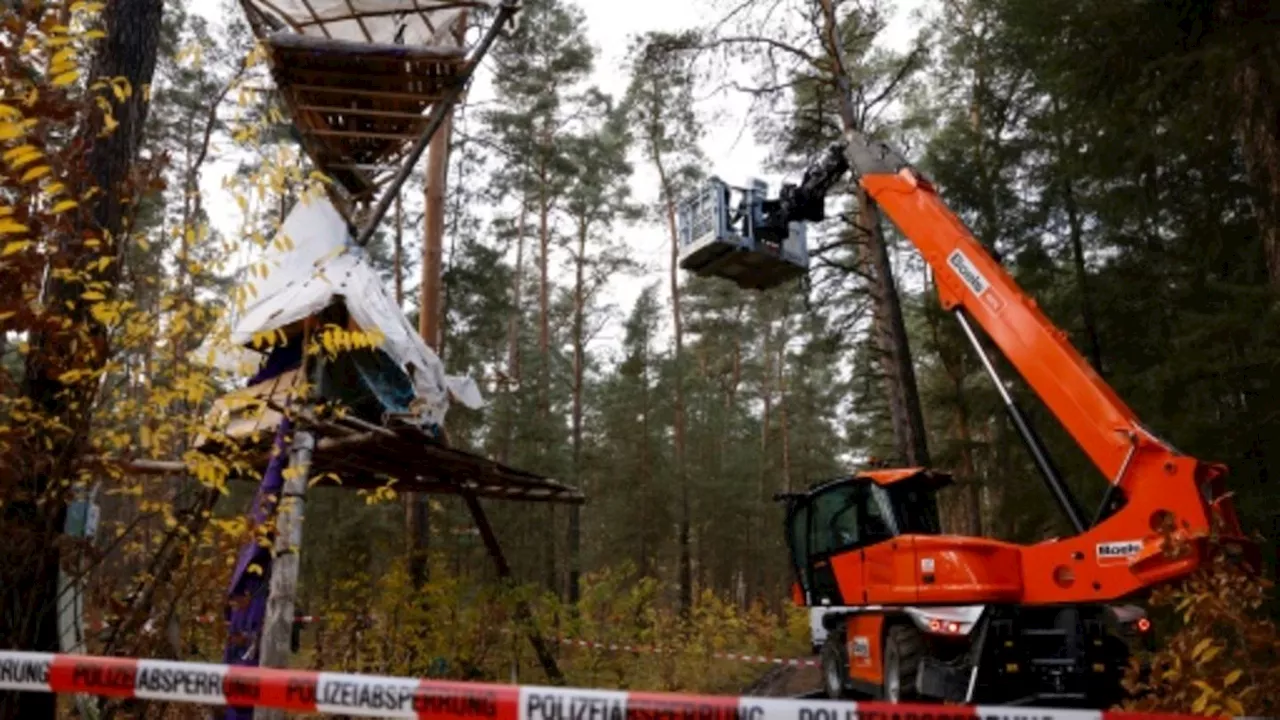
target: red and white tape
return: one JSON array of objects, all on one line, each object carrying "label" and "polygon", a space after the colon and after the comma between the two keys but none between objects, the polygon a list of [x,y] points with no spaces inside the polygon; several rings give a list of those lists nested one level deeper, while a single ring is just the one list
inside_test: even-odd
[{"label": "red and white tape", "polygon": [[366,717],[423,718],[434,720],[1130,720],[1192,718],[1187,716],[990,706],[948,706],[632,692],[454,682],[297,670],[269,669],[157,660],[0,651],[0,690],[87,694],[223,706],[276,708],[289,711]]}]

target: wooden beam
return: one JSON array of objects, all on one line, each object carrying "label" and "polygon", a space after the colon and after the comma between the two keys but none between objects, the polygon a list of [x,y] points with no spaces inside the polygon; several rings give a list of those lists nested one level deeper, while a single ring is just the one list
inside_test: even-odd
[{"label": "wooden beam", "polygon": [[296,33],[279,32],[269,35],[265,40],[273,49],[364,57],[410,60],[432,60],[462,64],[466,59],[465,48],[451,45],[403,45],[387,42],[360,42],[342,39],[324,38]]},{"label": "wooden beam", "polygon": [[375,90],[341,86],[322,86],[306,84],[291,84],[280,90],[287,90],[296,97],[299,93],[314,93],[348,95],[389,99],[412,100],[434,104],[443,99],[441,94],[408,93],[395,91]]},{"label": "wooden beam", "polygon": [[[361,64],[352,62],[344,65],[340,68],[291,66],[277,71],[277,81],[290,85],[300,84],[327,83],[324,87],[350,87],[360,89],[368,88],[392,92],[406,92],[405,88],[445,86],[452,76],[447,74],[426,75],[422,72],[411,72],[402,67],[390,68],[376,68],[367,63]],[[456,71],[458,67],[430,59],[422,64]],[[392,61],[401,64],[411,61],[397,59]]]},{"label": "wooden beam", "polygon": [[326,129],[305,129],[299,128],[299,132],[305,135],[332,137],[343,137],[357,139],[397,140],[404,141],[416,139],[419,135],[403,133],[389,133],[369,131],[338,130]]},{"label": "wooden beam", "polygon": [[350,0],[345,0],[345,4],[351,12],[368,42],[372,43],[374,39],[370,33],[364,21],[364,16],[358,14],[355,8]]},{"label": "wooden beam", "polygon": [[[277,7],[268,0],[244,0],[247,2],[264,6],[270,10],[283,22],[293,28],[296,32],[301,33],[303,26],[298,23],[290,14],[285,12]],[[259,8],[254,8],[258,13],[264,14]]]},{"label": "wooden beam", "polygon": [[319,26],[326,38],[331,38],[332,36],[323,22],[312,6],[309,0],[301,0],[304,6]]},{"label": "wooden beam", "polygon": [[[475,495],[463,493],[463,498],[480,533],[486,549],[494,563],[500,578],[508,582],[512,574],[500,545],[484,511]],[[525,627],[528,637],[541,664],[549,679],[556,685],[563,685],[565,680],[554,658],[534,626],[527,602],[521,598],[517,602],[515,610],[517,619]]]},{"label": "wooden beam", "polygon": [[[383,17],[400,14],[405,11],[402,9],[394,10],[376,10],[360,11],[355,15],[337,16],[326,19],[322,22],[331,22],[354,19],[358,17],[368,18]],[[486,8],[490,7],[487,3],[472,1],[461,0],[456,2],[443,3],[426,8],[419,9],[429,13],[448,9],[467,8]],[[298,23],[299,27],[307,27],[316,23],[306,21]]]},{"label": "wooden beam", "polygon": [[350,108],[338,106],[301,104],[294,108],[301,111],[362,116],[379,117],[413,120],[426,120],[427,116],[422,113],[373,109],[355,108]]}]

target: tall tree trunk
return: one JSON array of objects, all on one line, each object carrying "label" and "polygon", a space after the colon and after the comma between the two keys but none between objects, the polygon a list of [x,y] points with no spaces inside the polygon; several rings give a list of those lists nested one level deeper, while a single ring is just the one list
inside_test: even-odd
[{"label": "tall tree trunk", "polygon": [[397,307],[401,307],[403,302],[403,207],[401,195],[397,195],[395,202],[395,225],[394,258],[394,285]]},{"label": "tall tree trunk", "polygon": [[[83,289],[80,283],[50,278],[45,292],[51,307],[74,307],[67,315],[72,329],[48,328],[32,334],[21,390],[35,411],[60,422],[70,432],[42,434],[23,448],[27,466],[15,468],[20,486],[30,489],[30,499],[8,504],[0,510],[0,524],[7,528],[13,562],[6,563],[0,581],[0,636],[10,648],[57,653],[58,539],[67,513],[61,483],[70,481],[85,444],[95,388],[83,384],[73,398],[63,393],[59,368],[75,357],[94,371],[104,366],[108,355],[106,330],[92,318],[84,303],[78,301]],[[135,91],[113,111],[119,125],[107,137],[98,137],[103,125],[102,114],[94,111],[81,136],[89,144],[84,179],[101,191],[79,210],[83,232],[58,238],[58,250],[72,270],[85,271],[113,289],[119,278],[119,263],[90,271],[87,267],[101,257],[117,257],[134,213],[129,183],[149,108],[144,88],[150,84],[155,70],[163,6],[162,0],[108,0],[103,12],[107,36],[102,42],[91,72],[91,81],[124,76]],[[0,693],[0,719],[54,717],[56,696],[36,693]],[[101,242],[96,248],[84,244],[89,233]],[[82,198],[87,187],[73,189]]]},{"label": "tall tree trunk", "polygon": [[676,481],[679,487],[680,503],[678,530],[678,581],[679,607],[682,614],[687,618],[693,605],[691,542],[691,516],[690,495],[685,465],[685,412],[683,350],[683,333],[678,270],[679,241],[676,219],[674,190],[671,185],[660,153],[656,147],[650,147],[651,158],[658,173],[671,243],[670,268],[670,284],[673,321],[675,378],[674,383],[674,460]]},{"label": "tall tree trunk", "polygon": [[[548,183],[548,174],[545,165],[541,177],[539,200],[539,342],[538,409],[538,427],[545,431],[550,429],[550,286],[549,271],[551,198]],[[545,584],[548,589],[555,590],[559,587],[556,552],[556,516],[554,504],[548,504],[546,510],[548,516],[547,535],[542,545],[544,564]],[[546,454],[547,442],[539,442],[539,453]]]},{"label": "tall tree trunk", "polygon": [[942,343],[939,312],[927,312],[928,323],[933,343],[945,373],[951,383],[954,395],[953,404],[954,413],[953,417],[955,437],[960,446],[960,467],[957,475],[964,493],[966,522],[961,526],[945,529],[944,532],[971,535],[983,535],[983,524],[981,499],[981,486],[973,453],[973,440],[964,386],[965,372],[962,358],[953,353],[947,352]]},{"label": "tall tree trunk", "polygon": [[[1069,237],[1072,253],[1073,268],[1080,297],[1080,311],[1089,359],[1095,371],[1100,374],[1104,373],[1099,335],[1094,313],[1083,246],[1083,219],[1079,207],[1068,155],[1071,150],[1063,130],[1059,125],[1054,131],[1054,141],[1060,166],[1061,178],[1061,198],[1068,222]],[[1054,115],[1060,113],[1059,102],[1054,100]]]},{"label": "tall tree trunk", "polygon": [[[586,294],[585,283],[586,247],[588,223],[585,217],[580,218],[575,269],[573,332],[572,432],[572,472],[575,485],[584,490],[582,476],[582,444],[583,392],[585,368],[585,330]],[[580,506],[572,505],[569,511],[568,546],[568,599],[571,604],[576,604],[579,598],[580,554]]]},{"label": "tall tree trunk", "polygon": [[507,371],[507,382],[506,387],[507,401],[503,419],[498,456],[499,461],[505,464],[509,461],[514,432],[514,387],[520,383],[520,332],[523,302],[522,285],[526,223],[528,214],[528,198],[522,196],[520,213],[517,225],[517,250],[512,285],[512,308],[508,324]]},{"label": "tall tree trunk", "polygon": [[[866,234],[865,258],[874,281],[873,296],[880,331],[877,340],[883,355],[890,392],[890,407],[896,442],[903,461],[914,466],[927,466],[929,462],[926,434],[909,344],[878,209],[865,190],[859,187],[857,195],[862,229]],[[833,79],[836,85],[843,133],[851,149],[853,139],[862,132],[853,103],[852,84],[837,35],[838,24],[832,0],[819,0],[823,21],[823,41],[833,66]],[[850,165],[856,167],[855,157],[849,156]]]},{"label": "tall tree trunk", "polygon": [[780,432],[782,463],[782,477],[783,491],[789,493],[793,491],[793,485],[791,469],[791,453],[789,429],[789,406],[786,365],[785,345],[779,352],[778,382],[779,388],[779,409]]},{"label": "tall tree trunk", "polygon": [[863,263],[872,279],[871,291],[875,330],[875,339],[885,373],[892,426],[900,461],[913,466],[928,466],[929,460],[923,417],[907,335],[885,240],[883,236],[879,210],[866,191],[860,187],[857,192],[860,228],[866,236],[860,247]]},{"label": "tall tree trunk", "polygon": [[642,498],[641,511],[639,519],[641,530],[636,564],[641,577],[651,577],[653,573],[653,559],[647,545],[648,542],[651,512],[651,496],[653,460],[650,451],[651,428],[650,411],[648,339],[647,333],[644,339],[645,354],[641,371],[641,445],[639,481],[641,483],[640,492]]},{"label": "tall tree trunk", "polygon": [[750,574],[747,592],[749,598],[754,598],[764,583],[764,563],[757,561],[760,553],[758,548],[756,553],[751,552],[751,538],[763,539],[767,530],[764,523],[763,509],[769,506],[766,491],[767,477],[769,473],[769,444],[773,405],[774,333],[771,311],[766,321],[763,351],[765,365],[761,383],[761,391],[763,406],[761,421],[760,448],[760,464],[757,476],[757,485],[756,500],[750,523],[747,558],[750,566]]},{"label": "tall tree trunk", "polygon": [[[441,335],[442,262],[443,252],[444,206],[452,125],[451,111],[432,138],[428,150],[424,215],[424,238],[420,288],[419,332],[427,346],[438,352],[440,348]],[[429,497],[424,493],[406,493],[404,497],[406,517],[406,535],[409,546],[409,577],[415,588],[421,586],[428,578],[430,535]]]},{"label": "tall tree trunk", "polygon": [[1277,14],[1274,3],[1264,0],[1218,0],[1216,9],[1219,17],[1236,36],[1222,41],[1237,44],[1237,54],[1231,86],[1238,101],[1236,130],[1241,146],[1245,166],[1257,197],[1256,209],[1268,274],[1273,287],[1280,290],[1280,79],[1280,49],[1274,40]]}]

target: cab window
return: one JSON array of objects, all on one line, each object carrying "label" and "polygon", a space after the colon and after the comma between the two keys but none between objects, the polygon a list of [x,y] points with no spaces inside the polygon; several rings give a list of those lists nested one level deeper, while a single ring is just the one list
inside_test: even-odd
[{"label": "cab window", "polygon": [[933,489],[914,483],[901,484],[887,488],[888,501],[897,520],[900,532],[904,534],[939,534],[941,531],[936,493]]},{"label": "cab window", "polygon": [[810,528],[810,555],[829,554],[858,545],[862,539],[860,510],[867,498],[867,485],[859,483],[836,486],[815,497],[812,502],[812,520]]},{"label": "cab window", "polygon": [[807,590],[809,586],[809,565],[808,561],[809,547],[808,542],[810,509],[809,505],[800,505],[795,510],[792,516],[790,530],[791,536],[790,540],[794,563],[800,574],[802,586]]}]

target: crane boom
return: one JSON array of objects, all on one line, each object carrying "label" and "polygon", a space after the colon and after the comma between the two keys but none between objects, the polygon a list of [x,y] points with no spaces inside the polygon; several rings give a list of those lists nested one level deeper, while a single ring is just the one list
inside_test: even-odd
[{"label": "crane boom", "polygon": [[[1066,333],[1055,325],[939,197],[935,187],[897,151],[884,142],[870,140],[858,133],[847,133],[844,142],[833,145],[805,176],[805,181],[791,193],[801,201],[788,203],[785,187],[781,205],[795,207],[793,219],[821,220],[822,210],[813,211],[814,198],[828,193],[846,169],[917,249],[934,272],[942,306],[975,320],[1111,484],[1108,499],[1116,492],[1128,495],[1135,477],[1161,470],[1182,454],[1142,425],[1133,411],[1069,342]],[[1202,471],[1217,478],[1226,468],[1215,464]]]}]

